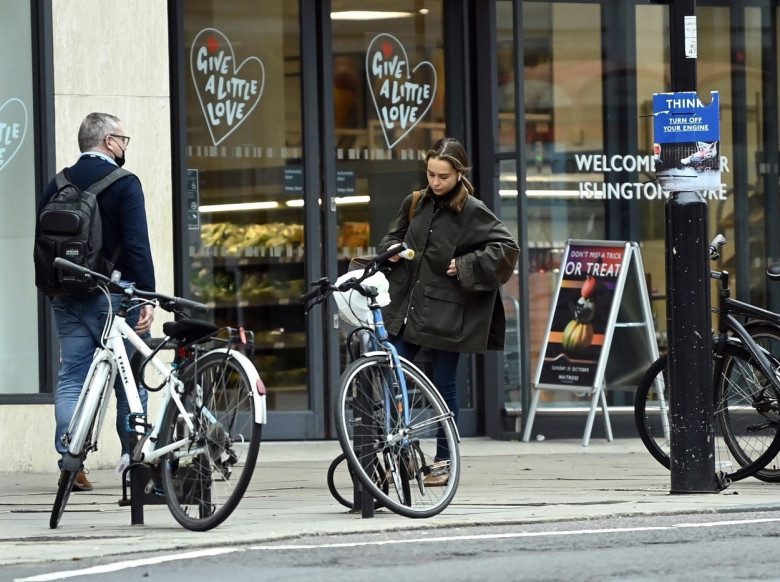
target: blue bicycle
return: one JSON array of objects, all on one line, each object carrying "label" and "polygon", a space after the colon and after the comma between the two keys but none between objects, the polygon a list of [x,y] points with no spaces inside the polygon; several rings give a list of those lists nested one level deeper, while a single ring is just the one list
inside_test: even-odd
[{"label": "blue bicycle", "polygon": [[406,249],[400,245],[370,260],[361,271],[353,271],[339,278],[334,285],[325,277],[311,284],[316,288],[301,297],[308,310],[333,295],[336,299],[340,316],[351,328],[347,336],[347,346],[355,356],[342,373],[334,404],[334,415],[338,437],[352,476],[356,478],[379,505],[406,517],[423,518],[438,514],[450,503],[456,492],[460,472],[459,437],[453,415],[435,387],[420,369],[399,355],[389,340],[382,318],[381,306],[388,303],[387,281],[378,269],[383,262]]}]

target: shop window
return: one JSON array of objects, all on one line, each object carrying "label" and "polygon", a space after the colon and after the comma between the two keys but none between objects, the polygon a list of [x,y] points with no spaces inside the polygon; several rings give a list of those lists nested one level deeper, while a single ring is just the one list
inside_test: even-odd
[{"label": "shop window", "polygon": [[0,32],[4,41],[3,56],[0,60],[0,194],[0,273],[0,302],[4,307],[0,320],[4,333],[0,334],[0,367],[3,371],[3,380],[0,384],[0,394],[37,393],[39,389],[38,342],[38,304],[34,284],[32,254],[37,194],[35,186],[35,156],[33,134],[33,70],[31,8],[30,0],[11,0],[3,4],[3,15],[0,19]]},{"label": "shop window", "polygon": [[190,296],[212,306],[211,314],[218,325],[242,325],[255,332],[256,364],[268,389],[268,405],[271,410],[307,410],[310,404],[307,386],[305,316],[297,298],[305,291],[304,240],[300,50],[298,3],[280,0],[259,3],[234,0],[182,2],[185,31],[186,93],[187,217],[185,227],[189,236],[184,259]]}]

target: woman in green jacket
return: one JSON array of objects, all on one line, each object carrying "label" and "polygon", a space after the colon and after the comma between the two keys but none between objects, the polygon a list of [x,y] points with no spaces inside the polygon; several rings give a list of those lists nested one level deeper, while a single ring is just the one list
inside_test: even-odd
[{"label": "woman in green jacket", "polygon": [[[503,223],[479,200],[473,196],[474,190],[466,175],[470,168],[465,148],[454,138],[442,138],[425,155],[428,185],[418,198],[411,193],[401,204],[395,226],[380,242],[380,253],[404,241],[416,254],[411,261],[391,259],[395,264],[389,276],[391,303],[383,309],[383,317],[391,340],[401,356],[412,360],[423,346],[431,349],[433,381],[457,420],[459,409],[456,374],[460,353],[481,353],[489,349],[503,349],[505,322],[503,307],[498,290],[512,276],[519,254],[519,247]],[[432,472],[425,481],[429,485],[445,485],[448,453],[441,440],[437,455],[441,470]]]}]

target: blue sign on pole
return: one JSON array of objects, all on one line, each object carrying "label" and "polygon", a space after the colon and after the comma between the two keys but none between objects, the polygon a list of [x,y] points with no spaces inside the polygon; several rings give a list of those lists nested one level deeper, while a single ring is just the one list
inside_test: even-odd
[{"label": "blue sign on pole", "polygon": [[710,105],[703,105],[696,92],[658,93],[653,95],[654,121],[654,158],[656,175],[662,188],[669,192],[713,190],[721,190],[720,165],[719,93],[713,90]]}]

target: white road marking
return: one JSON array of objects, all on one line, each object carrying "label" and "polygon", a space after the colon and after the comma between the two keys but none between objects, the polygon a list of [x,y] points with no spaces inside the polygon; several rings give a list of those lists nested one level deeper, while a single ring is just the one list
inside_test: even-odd
[{"label": "white road marking", "polygon": [[17,579],[13,582],[47,582],[80,576],[100,574],[143,566],[160,564],[166,562],[193,559],[204,557],[245,551],[245,548],[229,547],[225,548],[215,548],[151,558],[123,561],[76,570],[56,572]]},{"label": "white road marking", "polygon": [[517,532],[511,533],[429,537],[395,540],[362,541],[325,544],[296,544],[274,545],[264,544],[250,546],[215,548],[136,560],[129,560],[82,569],[44,574],[17,579],[13,582],[47,582],[87,575],[102,574],[126,569],[175,561],[194,559],[202,557],[256,550],[303,550],[421,543],[436,543],[460,541],[544,537],[586,535],[609,533],[623,533],[670,530],[678,528],[697,528],[780,522],[780,518],[759,518],[761,519],[734,520],[698,523],[681,523],[668,526],[656,526],[598,529],[586,529],[542,532]]},{"label": "white road marking", "polygon": [[250,546],[248,550],[301,550],[369,546],[374,545],[376,546],[398,544],[464,541],[562,536],[581,535],[590,535],[602,533],[622,533],[671,530],[677,528],[691,528],[760,523],[779,522],[780,518],[764,518],[760,519],[738,520],[703,523],[684,523],[667,526],[654,526],[625,528],[591,529],[539,532],[519,532],[499,534],[489,534],[454,536],[432,537],[417,538],[413,539],[365,541],[310,545],[302,544],[270,545],[260,545]]}]

